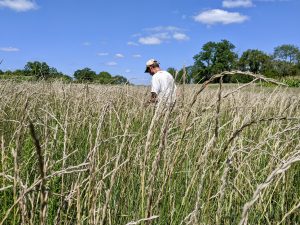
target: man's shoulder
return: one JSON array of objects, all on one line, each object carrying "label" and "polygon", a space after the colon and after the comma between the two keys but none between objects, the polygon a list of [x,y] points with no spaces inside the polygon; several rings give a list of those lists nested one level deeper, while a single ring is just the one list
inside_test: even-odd
[{"label": "man's shoulder", "polygon": [[154,76],[157,77],[162,78],[168,76],[174,77],[169,73],[170,72],[163,70],[158,71],[155,75],[154,73],[153,78]]},{"label": "man's shoulder", "polygon": [[162,70],[158,72],[162,72],[160,73],[165,74],[171,75],[168,71]]}]

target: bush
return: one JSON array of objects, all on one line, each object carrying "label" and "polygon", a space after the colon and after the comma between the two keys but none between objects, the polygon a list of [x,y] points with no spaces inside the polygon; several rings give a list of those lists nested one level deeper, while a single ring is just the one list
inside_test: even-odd
[{"label": "bush", "polygon": [[300,87],[300,77],[290,77],[292,78],[287,78],[283,80],[283,83],[287,84],[289,87]]},{"label": "bush", "polygon": [[251,76],[243,74],[236,74],[231,76],[230,77],[230,82],[233,83],[246,83],[251,82],[254,78]]}]

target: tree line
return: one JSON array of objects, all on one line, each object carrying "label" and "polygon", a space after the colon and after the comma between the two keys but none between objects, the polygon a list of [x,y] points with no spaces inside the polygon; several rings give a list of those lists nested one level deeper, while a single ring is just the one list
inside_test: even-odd
[{"label": "tree line", "polygon": [[[213,75],[226,71],[238,70],[245,71],[249,71],[256,74],[261,74],[267,77],[291,80],[296,79],[296,86],[300,86],[300,51],[298,46],[289,44],[285,44],[275,47],[273,53],[269,54],[257,49],[249,49],[243,52],[240,57],[235,50],[236,46],[226,39],[219,42],[208,42],[203,45],[200,52],[193,57],[195,63],[177,71],[172,67],[167,69],[175,78],[177,83],[200,83],[208,79]],[[97,73],[89,68],[80,69],[75,71],[72,78],[60,72],[55,68],[51,67],[44,62],[33,61],[35,62],[28,62],[22,70],[8,71],[4,71],[0,70],[0,78],[4,79],[17,78],[24,80],[49,80],[58,79],[67,81],[82,82],[87,82],[105,84],[120,84],[129,83],[127,79],[120,75],[113,76],[108,72],[104,72]],[[243,83],[251,81],[253,78],[246,76],[237,75],[223,78],[224,82],[236,83],[235,82]]]},{"label": "tree line", "polygon": [[86,82],[104,84],[124,84],[129,83],[127,79],[120,75],[113,76],[108,72],[103,71],[97,74],[97,73],[89,68],[80,69],[75,71],[73,75],[74,79],[67,75],[60,72],[55,68],[50,66],[45,62],[33,61],[35,62],[29,62],[25,65],[24,69],[18,69],[14,71],[9,70],[5,71],[0,70],[0,79],[2,79],[31,80],[29,81],[38,80],[61,80],[69,82],[73,81],[74,82]]},{"label": "tree line", "polygon": [[[281,79],[289,78],[290,79],[295,78],[299,79],[300,71],[300,52],[299,47],[290,44],[286,44],[275,47],[273,53],[269,54],[257,49],[249,49],[243,52],[240,57],[235,50],[235,45],[227,40],[223,40],[219,42],[208,42],[204,44],[200,52],[193,57],[194,61],[194,64],[178,71],[174,68],[168,68],[168,71],[176,77],[177,83],[199,83],[209,79],[212,75],[220,73],[224,71],[230,71],[235,70],[248,71],[257,74],[261,74],[267,77]],[[238,76],[224,77],[224,82],[229,82],[233,83],[238,82],[242,83],[252,81],[252,77],[237,75]]]}]

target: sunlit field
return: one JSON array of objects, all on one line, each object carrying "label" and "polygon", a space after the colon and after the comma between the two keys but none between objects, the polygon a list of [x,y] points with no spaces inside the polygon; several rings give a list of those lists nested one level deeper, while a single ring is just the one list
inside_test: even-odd
[{"label": "sunlit field", "polygon": [[300,89],[275,86],[263,87],[257,83],[229,85],[210,84],[205,88],[201,85],[179,85],[177,91],[177,101],[174,107],[156,107],[152,105],[145,107],[144,103],[149,97],[150,88],[131,86],[110,86],[37,82],[19,83],[1,81],[0,86],[0,224],[172,224],[176,225],[187,224],[300,224]]}]

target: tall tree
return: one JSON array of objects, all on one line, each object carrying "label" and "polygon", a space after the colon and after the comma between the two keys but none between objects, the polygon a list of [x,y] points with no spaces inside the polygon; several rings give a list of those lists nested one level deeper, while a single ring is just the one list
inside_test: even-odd
[{"label": "tall tree", "polygon": [[85,69],[77,70],[74,72],[74,77],[77,81],[82,82],[93,82],[95,80],[96,74],[96,73],[89,68],[83,68]]},{"label": "tall tree", "polygon": [[274,55],[273,53],[274,58],[280,60],[288,62],[293,64],[297,64],[299,59],[299,56],[300,52],[298,47],[294,45],[289,44],[285,44],[279,46],[274,49]]},{"label": "tall tree", "polygon": [[33,62],[27,62],[27,64],[25,66],[25,75],[33,76],[37,78],[38,79],[46,79],[50,77],[50,67],[44,62],[35,61]]},{"label": "tall tree", "polygon": [[227,40],[223,40],[220,42],[208,42],[204,44],[200,53],[194,56],[194,60],[193,71],[195,81],[198,82],[203,79],[209,79],[213,75],[225,71],[229,71],[235,68],[236,66],[238,55],[234,52],[235,46]]},{"label": "tall tree", "polygon": [[96,81],[101,84],[111,84],[112,82],[112,75],[109,73],[105,71],[103,71],[99,73],[96,77]]},{"label": "tall tree", "polygon": [[120,75],[115,75],[117,76],[113,76],[112,79],[112,84],[118,84],[116,85],[125,84],[129,84],[129,81],[124,77]]},{"label": "tall tree", "polygon": [[239,65],[240,70],[245,71],[249,71],[253,73],[262,73],[264,70],[267,64],[270,60],[270,57],[265,53],[259,50],[253,49],[248,49],[247,51],[243,52],[242,56],[240,57],[238,65]]}]

